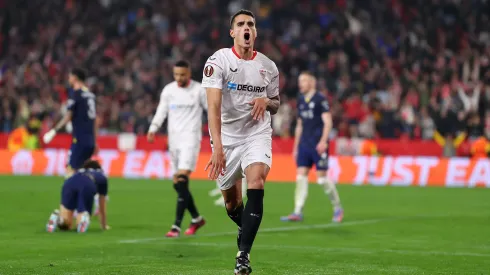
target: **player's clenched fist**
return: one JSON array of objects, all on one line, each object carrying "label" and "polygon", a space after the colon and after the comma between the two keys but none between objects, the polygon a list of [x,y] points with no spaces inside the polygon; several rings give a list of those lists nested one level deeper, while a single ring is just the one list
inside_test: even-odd
[{"label": "player's clenched fist", "polygon": [[223,149],[218,149],[215,147],[212,154],[211,158],[207,164],[204,171],[208,171],[209,168],[211,168],[208,173],[208,178],[212,180],[216,180],[219,176],[220,174],[224,174],[226,167],[226,159],[224,154]]},{"label": "player's clenched fist", "polygon": [[148,132],[147,134],[147,138],[148,142],[153,143],[155,139],[155,133],[153,132]]},{"label": "player's clenched fist", "polygon": [[328,145],[327,142],[323,142],[321,141],[317,144],[316,149],[317,151],[319,155],[320,155],[324,154],[327,150],[328,149]]},{"label": "player's clenched fist", "polygon": [[252,108],[251,114],[254,120],[264,119],[264,118],[268,103],[270,99],[266,97],[264,98],[255,98],[248,104],[253,105],[253,110]]}]

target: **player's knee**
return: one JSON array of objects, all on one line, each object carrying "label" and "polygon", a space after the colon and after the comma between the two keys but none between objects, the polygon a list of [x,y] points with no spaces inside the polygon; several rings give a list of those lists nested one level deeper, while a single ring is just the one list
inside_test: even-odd
[{"label": "player's knee", "polygon": [[264,189],[264,187],[265,181],[263,177],[259,176],[254,176],[256,177],[250,177],[252,178],[248,179],[247,180],[248,189]]},{"label": "player's knee", "polygon": [[66,231],[71,229],[72,225],[73,218],[72,217],[68,217],[66,216],[61,218],[61,222],[58,225],[58,226],[61,231]]},{"label": "player's knee", "polygon": [[308,177],[305,175],[301,174],[297,174],[296,177],[297,184],[298,183],[302,183],[306,182],[307,184],[308,180]]},{"label": "player's knee", "polygon": [[188,189],[188,180],[189,180],[187,175],[185,175],[179,174],[175,176],[175,182],[173,186],[177,193],[179,197],[183,197],[182,198],[187,196],[189,192]]},{"label": "player's knee", "polygon": [[228,212],[232,212],[243,204],[242,198],[229,198],[225,199],[225,205],[226,209]]},{"label": "player's knee", "polygon": [[309,170],[309,168],[305,167],[298,167],[297,170],[297,175],[306,176],[308,176]]},{"label": "player's knee", "polygon": [[189,179],[188,175],[184,174],[177,174],[175,178],[176,178],[176,184],[188,184],[189,180]]}]

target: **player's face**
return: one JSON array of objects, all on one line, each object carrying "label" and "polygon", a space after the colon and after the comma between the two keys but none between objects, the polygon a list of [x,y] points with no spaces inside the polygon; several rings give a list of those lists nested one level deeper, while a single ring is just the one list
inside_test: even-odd
[{"label": "player's face", "polygon": [[174,67],[173,69],[173,73],[174,79],[178,84],[180,87],[184,87],[187,86],[188,82],[189,82],[191,73],[189,68],[179,67]]},{"label": "player's face", "polygon": [[76,81],[76,77],[72,74],[70,73],[68,77],[68,81],[70,86],[74,86],[74,85]]},{"label": "player's face", "polygon": [[298,83],[299,89],[302,94],[306,93],[310,91],[314,88],[314,80],[312,76],[305,74],[301,74],[298,79]]},{"label": "player's face", "polygon": [[253,48],[254,42],[257,36],[257,32],[254,18],[248,15],[240,14],[235,18],[232,29],[230,30],[230,34],[233,39],[234,37],[234,44],[247,49]]}]

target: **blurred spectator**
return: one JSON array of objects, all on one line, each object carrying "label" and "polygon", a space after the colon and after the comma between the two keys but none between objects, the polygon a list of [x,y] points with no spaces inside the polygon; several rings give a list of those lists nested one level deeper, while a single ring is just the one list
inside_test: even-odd
[{"label": "blurred spectator", "polygon": [[435,126],[436,126],[433,119],[429,114],[427,107],[423,107],[421,110],[420,115],[420,124],[419,122],[421,129],[421,138],[425,140],[430,140],[434,138],[435,130],[436,130]]},{"label": "blurred spectator", "polygon": [[23,149],[33,150],[40,148],[39,131],[41,125],[41,121],[33,116],[26,124],[26,126],[22,126],[17,128],[11,132],[9,136],[7,145],[9,150],[14,152]]},{"label": "blurred spectator", "polygon": [[436,129],[444,136],[457,136],[466,130],[471,138],[483,133],[490,136],[490,116],[486,110],[490,109],[490,24],[489,19],[490,1],[389,0],[311,1],[283,0],[279,1],[265,0],[261,1],[189,0],[185,1],[125,0],[67,1],[9,1],[0,11],[0,131],[9,132],[23,124],[33,115],[43,121],[43,128],[60,118],[62,107],[68,97],[65,85],[66,73],[74,66],[87,67],[92,76],[88,82],[97,96],[98,115],[101,120],[101,133],[131,132],[144,133],[154,111],[162,87],[172,80],[171,67],[177,59],[185,58],[192,61],[193,77],[200,81],[204,60],[219,48],[232,46],[228,26],[229,15],[240,8],[250,8],[256,13],[259,36],[256,48],[273,59],[282,73],[280,87],[284,105],[273,119],[275,135],[288,136],[295,125],[294,100],[297,95],[297,75],[303,70],[310,70],[316,74],[320,91],[329,97],[336,135],[349,137],[386,138],[404,137],[429,139]]},{"label": "blurred spectator", "polygon": [[479,137],[472,142],[471,147],[471,154],[473,158],[485,158],[489,157],[490,151],[490,142],[487,138],[483,137]]}]

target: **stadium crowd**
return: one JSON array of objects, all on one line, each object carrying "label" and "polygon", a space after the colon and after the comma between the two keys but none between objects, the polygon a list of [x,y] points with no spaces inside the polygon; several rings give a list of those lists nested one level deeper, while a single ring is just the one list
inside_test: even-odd
[{"label": "stadium crowd", "polygon": [[21,125],[28,125],[31,131],[44,131],[60,118],[67,98],[66,75],[73,66],[87,67],[90,77],[88,83],[96,94],[101,133],[132,132],[143,134],[147,131],[162,88],[172,80],[172,64],[182,58],[192,61],[194,79],[200,80],[205,59],[217,49],[231,46],[228,21],[231,13],[241,8],[250,8],[256,13],[258,30],[257,49],[273,59],[281,71],[282,106],[273,120],[275,135],[289,137],[294,132],[298,74],[305,69],[317,75],[319,89],[328,96],[334,120],[335,135],[351,137],[415,138],[432,139],[436,131],[443,136],[451,137],[465,131],[469,137],[490,136],[490,24],[489,19],[490,1],[478,0],[313,0],[309,1],[287,0],[248,0],[188,0],[184,1],[120,0],[76,1],[72,0],[10,1],[0,0],[0,132],[9,132]]}]

